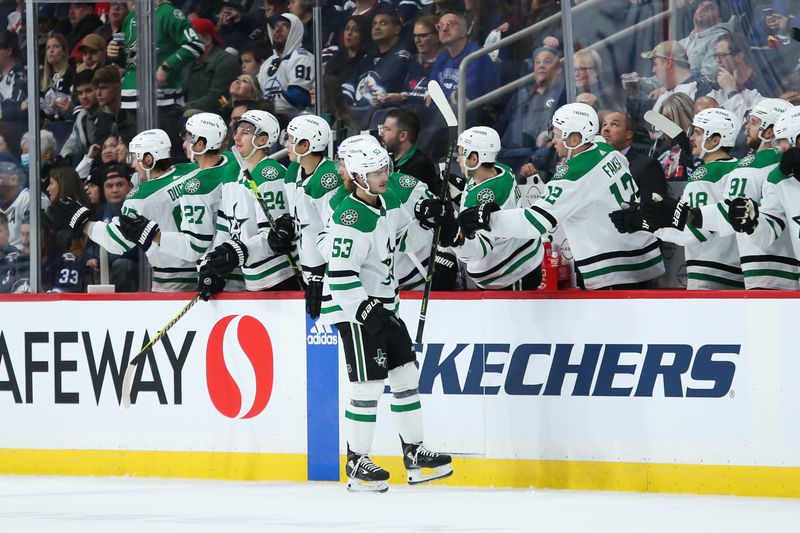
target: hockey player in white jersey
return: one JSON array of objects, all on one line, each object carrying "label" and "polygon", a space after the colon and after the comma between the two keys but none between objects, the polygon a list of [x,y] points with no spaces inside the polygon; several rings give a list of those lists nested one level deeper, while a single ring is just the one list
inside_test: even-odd
[{"label": "hockey player in white jersey", "polygon": [[155,234],[151,227],[156,226],[174,231],[178,230],[173,211],[177,205],[183,183],[193,175],[194,171],[184,175],[178,175],[170,159],[171,142],[163,130],[155,129],[141,132],[132,139],[129,145],[129,156],[136,171],[147,179],[132,189],[122,206],[122,213],[126,215],[139,214],[149,219],[150,231],[146,228],[141,233],[142,239],[136,242],[126,239],[121,230],[119,218],[115,217],[110,223],[89,221],[90,211],[70,198],[60,198],[55,205],[55,223],[58,228],[71,228],[76,239],[84,233],[111,253],[121,254],[140,244],[145,251],[153,270],[153,292],[192,291],[196,288],[197,270],[194,262],[174,257],[150,245]]},{"label": "hockey player in white jersey", "polygon": [[687,285],[688,290],[744,289],[744,285],[738,247],[734,235],[716,234],[703,227],[701,219],[694,216],[703,207],[715,204],[724,200],[722,185],[726,175],[738,167],[738,161],[729,154],[733,147],[742,124],[732,112],[718,108],[704,109],[695,115],[690,143],[693,156],[704,163],[693,172],[679,202],[668,198],[643,199],[639,212],[642,218],[637,221],[636,206],[611,214],[620,231],[635,231],[637,235],[644,227],[663,240],[685,246]]},{"label": "hockey player in white jersey", "polygon": [[[396,314],[399,304],[397,284],[393,268],[397,230],[393,217],[387,213],[400,207],[393,195],[385,197],[391,161],[387,152],[380,146],[362,145],[360,149],[350,151],[344,161],[357,190],[339,203],[326,229],[320,236],[319,248],[328,263],[324,288],[324,301],[320,322],[337,325],[342,341],[351,388],[349,405],[346,410],[348,447],[346,469],[349,490],[386,492],[389,473],[372,462],[370,455],[377,415],[377,407],[387,380],[392,393],[391,410],[397,417],[405,467],[408,472],[408,483],[415,484],[452,475],[451,457],[430,451],[423,446],[423,422],[418,384],[419,374],[414,362],[416,357],[407,327]],[[432,473],[424,473],[423,469],[433,469]]]},{"label": "hockey player in white jersey", "polygon": [[[540,235],[534,235],[530,238],[502,238],[491,232],[479,230],[473,239],[465,239],[454,231],[450,240],[443,238],[447,231],[443,231],[442,245],[452,246],[458,259],[466,264],[467,274],[478,287],[484,289],[510,289],[536,290],[541,282],[541,266],[543,254]],[[467,181],[461,200],[460,211],[492,202],[497,204],[501,210],[515,209],[521,206],[521,196],[511,169],[496,160],[501,148],[500,135],[493,129],[482,125],[465,130],[457,139],[458,163]],[[434,199],[421,202],[417,210],[418,215],[434,210],[441,214],[448,204],[442,200]],[[456,226],[454,218],[443,226],[444,230],[452,224]]]},{"label": "hockey player in white jersey", "polygon": [[608,144],[595,140],[599,127],[597,113],[587,104],[576,103],[563,106],[555,112],[552,121],[555,145],[559,156],[567,159],[556,169],[554,177],[547,185],[547,192],[529,208],[501,210],[496,201],[465,209],[459,216],[459,223],[466,239],[474,239],[477,231],[491,231],[495,238],[540,238],[561,224],[575,256],[575,264],[587,289],[642,288],[665,271],[657,240],[646,231],[621,236],[609,218],[609,213],[633,202],[638,191],[628,169],[627,159]]},{"label": "hockey player in white jersey", "polygon": [[[295,231],[294,222],[290,214],[285,179],[285,167],[269,157],[269,150],[279,137],[279,125],[277,119],[269,113],[261,110],[251,110],[244,113],[234,127],[234,149],[240,154],[251,179],[251,183],[243,169],[238,172],[236,180],[226,182],[221,188],[222,197],[219,208],[222,217],[214,248],[204,260],[200,270],[200,289],[204,299],[224,288],[226,279],[236,268],[241,268],[247,290],[300,290],[287,253],[296,262],[294,239]],[[278,233],[273,232],[264,213],[265,208],[272,215]],[[257,188],[262,200],[257,198],[252,186]],[[285,239],[276,238],[277,233]]]},{"label": "hockey player in white jersey", "polygon": [[736,232],[745,232],[755,245],[764,248],[769,247],[785,233],[789,234],[794,252],[795,261],[800,257],[800,106],[795,106],[782,114],[774,126],[774,147],[781,155],[780,163],[768,176],[761,205],[749,198],[734,198],[729,205],[728,217]]},{"label": "hockey player in white jersey", "polygon": [[284,13],[270,18],[267,28],[274,52],[261,66],[257,78],[267,100],[273,102],[276,114],[287,119],[292,118],[310,104],[310,92],[314,82],[314,55],[301,47],[305,27],[298,17],[290,13]]}]

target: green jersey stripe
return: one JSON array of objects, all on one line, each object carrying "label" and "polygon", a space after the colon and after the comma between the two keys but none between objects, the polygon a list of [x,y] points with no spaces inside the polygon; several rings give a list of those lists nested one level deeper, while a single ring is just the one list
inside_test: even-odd
[{"label": "green jersey stripe", "polygon": [[543,235],[547,233],[547,231],[541,223],[540,223],[529,209],[525,209],[524,214],[527,220]]},{"label": "green jersey stripe", "polygon": [[656,265],[663,261],[660,253],[657,256],[647,261],[641,263],[614,265],[603,268],[588,273],[581,272],[584,279],[588,279],[615,272],[626,272],[643,270]]},{"label": "green jersey stripe", "polygon": [[342,290],[340,291],[348,290],[364,286],[361,281],[355,281],[355,282],[340,284],[330,284],[330,289],[333,290]]},{"label": "green jersey stripe", "polygon": [[321,314],[326,314],[333,313],[339,311],[343,311],[342,307],[339,306],[339,305],[335,305],[331,307],[325,307],[321,308]]},{"label": "green jersey stripe", "polygon": [[715,282],[729,286],[733,288],[744,289],[744,285],[743,283],[717,276],[707,274],[697,273],[688,273],[686,278],[695,280],[706,281],[710,281]]},{"label": "green jersey stripe", "polygon": [[537,240],[537,244],[533,251],[521,258],[513,264],[504,272],[500,275],[490,279],[486,280],[480,280],[480,283],[485,284],[489,284],[502,277],[512,272],[521,266],[526,262],[531,259],[535,257],[538,252],[541,245],[541,240]]},{"label": "green jersey stripe", "polygon": [[116,235],[111,229],[110,225],[106,225],[106,229],[108,233],[112,238],[115,241],[127,251],[131,250],[131,247],[129,246]]},{"label": "green jersey stripe", "polygon": [[274,273],[284,269],[290,267],[288,261],[285,261],[263,272],[256,274],[245,274],[244,277],[245,280],[253,281],[262,279]]},{"label": "green jersey stripe", "polygon": [[746,278],[751,277],[762,276],[777,277],[785,279],[794,280],[800,280],[800,274],[788,272],[772,269],[755,269],[753,270],[744,270],[742,275]]},{"label": "green jersey stripe", "polygon": [[197,278],[165,278],[154,276],[152,279],[153,282],[164,283],[174,282],[183,283],[197,283]]},{"label": "green jersey stripe", "polygon": [[691,232],[700,242],[704,242],[707,240],[704,235],[691,225],[687,224],[686,226]]}]

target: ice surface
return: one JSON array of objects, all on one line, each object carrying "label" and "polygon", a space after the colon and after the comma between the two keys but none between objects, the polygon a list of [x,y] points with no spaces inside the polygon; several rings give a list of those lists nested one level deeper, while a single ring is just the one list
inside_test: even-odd
[{"label": "ice surface", "polygon": [[237,532],[317,531],[336,532],[484,532],[517,531],[594,533],[781,532],[797,531],[800,523],[800,500],[622,493],[533,490],[464,489],[429,486],[408,487],[393,484],[387,494],[349,494],[342,483],[296,483],[232,482],[130,478],[91,478],[0,476],[0,533],[53,532],[64,533]]}]

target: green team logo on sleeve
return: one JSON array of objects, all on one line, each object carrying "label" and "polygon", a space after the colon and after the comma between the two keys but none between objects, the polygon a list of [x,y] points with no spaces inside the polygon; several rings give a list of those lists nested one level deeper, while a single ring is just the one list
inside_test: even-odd
[{"label": "green team logo on sleeve", "polygon": [[272,166],[267,166],[262,169],[262,177],[268,180],[273,180],[277,178],[279,174],[278,169]]},{"label": "green team logo on sleeve", "polygon": [[200,188],[201,183],[199,179],[195,177],[186,182],[184,186],[185,191],[189,194],[193,194],[197,192]]},{"label": "green team logo on sleeve", "polygon": [[486,188],[480,191],[479,191],[476,197],[477,201],[481,204],[486,204],[495,201],[495,192],[488,188]]},{"label": "green team logo on sleeve", "polygon": [[690,179],[693,180],[699,180],[703,178],[708,172],[708,171],[707,167],[703,166],[701,166],[701,167],[695,170],[692,174]]},{"label": "green team logo on sleeve", "polygon": [[755,156],[754,154],[750,154],[741,159],[738,163],[739,168],[740,167],[745,167],[749,165],[755,160]]},{"label": "green team logo on sleeve", "polygon": [[408,188],[413,188],[416,186],[418,179],[408,175],[404,175],[399,178],[399,183],[401,187]]},{"label": "green team logo on sleeve", "polygon": [[358,212],[353,209],[347,209],[340,215],[340,220],[343,225],[350,226],[354,225],[358,220]]},{"label": "green team logo on sleeve", "polygon": [[127,198],[132,198],[137,194],[139,190],[139,186],[137,185],[138,186],[134,186],[129,193],[128,192]]},{"label": "green team logo on sleeve", "polygon": [[559,166],[558,166],[555,172],[553,178],[558,179],[562,178],[568,173],[569,169],[569,168],[567,164],[563,164]]},{"label": "green team logo on sleeve", "polygon": [[186,18],[184,13],[179,9],[174,9],[173,14],[174,17],[179,20],[185,20]]},{"label": "green team logo on sleeve", "polygon": [[320,177],[320,182],[322,186],[327,189],[331,190],[337,187],[339,181],[339,177],[335,174],[331,173],[327,173]]}]

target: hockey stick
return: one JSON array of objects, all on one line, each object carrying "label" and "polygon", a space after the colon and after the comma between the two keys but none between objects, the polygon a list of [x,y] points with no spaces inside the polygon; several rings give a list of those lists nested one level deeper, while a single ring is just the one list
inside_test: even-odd
[{"label": "hockey stick", "polygon": [[[456,117],[440,85],[434,79],[428,82],[428,91],[434,104],[442,115],[448,127],[450,142],[450,146],[445,165],[445,171],[447,175],[442,177],[442,186],[440,198],[448,202],[449,180],[450,169],[457,142],[458,125]],[[425,281],[423,296],[415,342],[421,345],[424,330],[436,258],[441,232],[441,224],[437,222],[434,227],[434,232]]]},{"label": "hockey stick", "polygon": [[648,110],[643,117],[654,129],[663,133],[680,146],[682,163],[688,168],[694,168],[694,164],[689,139],[686,132],[681,129],[677,124],[660,113],[653,110]]},{"label": "hockey stick", "polygon": [[[266,204],[264,199],[259,190],[257,185],[245,163],[241,155],[234,146],[231,150],[248,183],[248,185],[255,195],[257,202],[266,218],[271,229],[275,231],[275,222]],[[290,252],[286,252],[286,256],[293,271],[299,282],[301,288],[305,284],[300,270]]]},{"label": "hockey stick", "polygon": [[126,369],[123,380],[122,389],[122,397],[121,399],[123,407],[127,409],[131,406],[131,397],[133,378],[137,367],[143,360],[146,352],[168,332],[199,300],[201,295],[199,293],[183,307],[174,318],[151,339],[129,363]]}]

